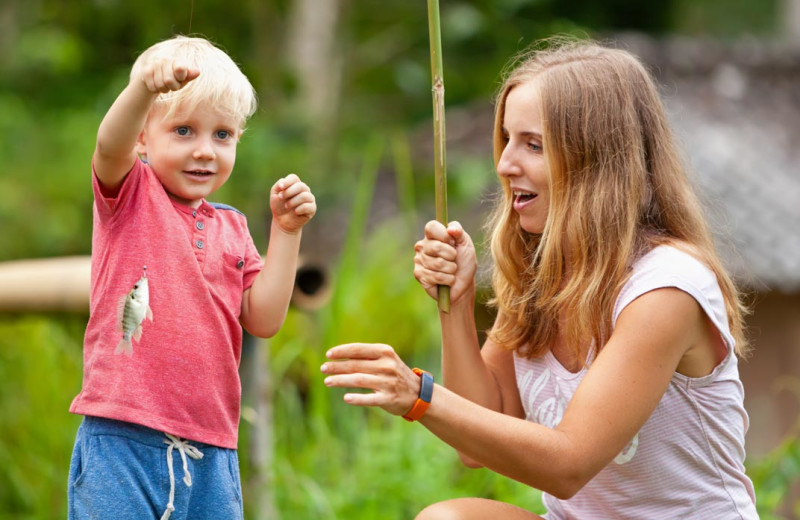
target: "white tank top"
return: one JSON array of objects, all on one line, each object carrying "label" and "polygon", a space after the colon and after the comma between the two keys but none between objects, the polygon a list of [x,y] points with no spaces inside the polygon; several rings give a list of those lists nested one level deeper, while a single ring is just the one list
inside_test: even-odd
[{"label": "white tank top", "polygon": [[[724,300],[714,273],[694,257],[673,247],[660,245],[634,264],[632,276],[622,289],[613,311],[613,325],[623,309],[638,296],[658,288],[673,287],[683,290],[697,300],[719,331],[727,349],[727,356],[709,375],[695,379],[675,372],[665,393],[651,416],[622,452],[572,498],[564,501],[543,492],[543,500],[550,520],[567,519],[593,520],[598,519],[757,519],[753,486],[744,469],[744,441],[749,419],[743,405],[744,391],[739,377],[733,339],[729,330]],[[572,374],[548,351],[544,356],[530,360],[515,355],[516,376],[526,419],[552,428],[560,422],[567,405],[586,373],[587,368]]]}]

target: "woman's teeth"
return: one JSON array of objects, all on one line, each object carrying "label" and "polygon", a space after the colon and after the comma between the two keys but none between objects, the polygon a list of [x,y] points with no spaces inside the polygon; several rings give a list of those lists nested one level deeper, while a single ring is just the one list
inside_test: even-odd
[{"label": "woman's teeth", "polygon": [[533,194],[528,192],[516,191],[512,191],[515,200],[519,202],[523,202],[531,199],[535,197],[535,194]]}]

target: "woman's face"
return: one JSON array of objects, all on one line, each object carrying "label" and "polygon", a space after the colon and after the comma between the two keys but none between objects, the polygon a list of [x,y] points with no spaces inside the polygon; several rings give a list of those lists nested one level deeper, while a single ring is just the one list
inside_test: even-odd
[{"label": "woman's face", "polygon": [[497,166],[498,177],[509,182],[511,192],[513,209],[518,213],[520,225],[525,231],[538,234],[543,232],[549,211],[549,171],[542,143],[542,124],[539,101],[539,96],[536,82],[530,81],[513,87],[506,96],[502,129],[506,144]]}]

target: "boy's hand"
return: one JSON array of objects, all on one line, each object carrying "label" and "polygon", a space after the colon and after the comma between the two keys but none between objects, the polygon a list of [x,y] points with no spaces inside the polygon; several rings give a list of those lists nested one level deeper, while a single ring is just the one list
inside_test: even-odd
[{"label": "boy's hand", "polygon": [[165,58],[154,58],[143,63],[137,72],[135,77],[138,77],[150,93],[163,93],[179,90],[191,81],[197,78],[200,74],[199,70],[188,66],[178,61]]},{"label": "boy's hand", "polygon": [[270,193],[270,207],[274,220],[282,230],[288,233],[296,233],[316,214],[316,205],[315,198],[306,184],[300,180],[296,174],[291,174],[279,180],[273,186]]}]

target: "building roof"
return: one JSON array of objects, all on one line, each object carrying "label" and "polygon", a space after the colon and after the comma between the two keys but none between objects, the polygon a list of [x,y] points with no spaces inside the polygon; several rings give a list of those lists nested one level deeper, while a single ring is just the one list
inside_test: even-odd
[{"label": "building roof", "polygon": [[751,40],[727,44],[683,38],[656,41],[640,36],[622,36],[617,41],[647,62],[662,86],[666,106],[708,210],[708,215],[726,262],[740,280],[756,289],[775,289],[787,292],[800,292],[800,48]]}]

